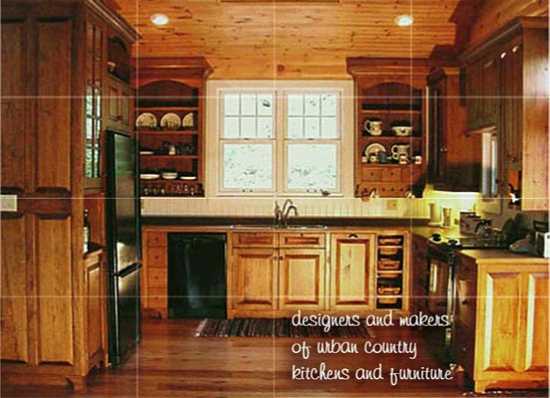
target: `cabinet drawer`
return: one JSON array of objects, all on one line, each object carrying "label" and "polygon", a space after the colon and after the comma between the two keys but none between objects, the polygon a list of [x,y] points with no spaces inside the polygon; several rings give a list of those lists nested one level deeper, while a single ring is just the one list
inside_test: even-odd
[{"label": "cabinet drawer", "polygon": [[233,235],[234,241],[234,246],[260,247],[272,247],[276,245],[275,237],[275,233],[263,232],[247,232],[245,233],[236,233]]},{"label": "cabinet drawer", "polygon": [[147,304],[147,308],[159,309],[163,309],[167,307],[167,293],[165,288],[149,288],[148,291]]},{"label": "cabinet drawer", "polygon": [[159,246],[166,247],[167,245],[167,234],[163,232],[147,232],[145,236],[146,236],[146,246],[153,247],[157,246],[158,248]]},{"label": "cabinet drawer", "polygon": [[401,169],[399,168],[393,168],[389,167],[384,171],[383,180],[386,181],[401,181]]},{"label": "cabinet drawer", "polygon": [[280,233],[280,247],[319,247],[321,248],[325,246],[325,234],[321,233]]},{"label": "cabinet drawer", "polygon": [[363,168],[362,172],[362,180],[365,181],[382,181],[382,169],[377,167],[378,168],[370,168],[372,169]]},{"label": "cabinet drawer", "polygon": [[154,267],[167,269],[167,249],[164,247],[152,247],[147,249],[147,262],[146,266],[149,268]]},{"label": "cabinet drawer", "polygon": [[148,288],[162,288],[167,289],[167,270],[162,268],[150,268],[147,270],[148,282]]},{"label": "cabinet drawer", "polygon": [[382,197],[403,197],[409,188],[409,186],[408,185],[396,184],[381,184],[377,187],[379,191],[379,195]]}]

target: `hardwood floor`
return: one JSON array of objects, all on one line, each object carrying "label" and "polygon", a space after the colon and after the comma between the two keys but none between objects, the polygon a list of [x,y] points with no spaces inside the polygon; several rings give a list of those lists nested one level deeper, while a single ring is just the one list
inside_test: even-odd
[{"label": "hardwood floor", "polygon": [[[412,361],[402,354],[381,355],[353,354],[328,355],[312,355],[307,361],[299,360],[290,350],[291,345],[299,340],[287,338],[242,338],[192,337],[198,321],[188,320],[172,320],[168,321],[146,320],[143,326],[143,339],[134,355],[120,369],[99,371],[92,379],[85,393],[73,393],[62,389],[17,390],[2,388],[1,397],[56,397],[60,396],[83,397],[192,397],[196,398],[209,397],[376,397],[384,396],[399,397],[461,397],[463,392],[456,381],[429,381],[401,382],[395,387],[390,387],[388,377],[383,381],[291,381],[291,364],[316,366],[324,360],[329,367],[369,368],[381,364],[387,372],[390,367],[402,367],[419,368],[423,366],[438,367],[426,344],[415,330],[406,329],[373,328],[376,335],[375,341],[395,341],[399,339],[418,343],[418,357]],[[362,348],[363,339],[355,339]],[[310,344],[316,339],[306,339]]]}]

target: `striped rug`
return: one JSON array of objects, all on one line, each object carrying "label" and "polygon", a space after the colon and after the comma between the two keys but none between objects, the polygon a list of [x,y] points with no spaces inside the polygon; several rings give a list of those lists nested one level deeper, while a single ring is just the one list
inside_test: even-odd
[{"label": "striped rug", "polygon": [[346,326],[338,327],[332,327],[328,333],[325,333],[322,327],[293,326],[290,319],[286,318],[278,319],[251,318],[228,319],[205,319],[201,321],[195,332],[195,337],[279,337],[302,338],[308,337],[361,338],[375,338],[374,333],[370,329],[363,325],[355,327]]}]

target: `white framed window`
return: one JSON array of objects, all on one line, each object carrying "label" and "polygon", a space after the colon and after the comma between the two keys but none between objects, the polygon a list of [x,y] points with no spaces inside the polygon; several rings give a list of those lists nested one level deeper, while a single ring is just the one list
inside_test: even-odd
[{"label": "white framed window", "polygon": [[220,102],[220,129],[219,133],[220,157],[220,182],[221,192],[230,193],[251,193],[274,192],[276,177],[275,172],[276,164],[275,147],[275,96],[274,92],[258,91],[247,91],[223,90],[219,98]]},{"label": "white framed window", "polygon": [[297,90],[283,92],[283,101],[285,113],[284,136],[284,152],[283,192],[288,193],[319,193],[324,192],[341,193],[341,165],[341,93],[336,90],[311,91]]},{"label": "white framed window", "polygon": [[353,86],[351,81],[209,81],[207,90],[206,168],[206,196],[322,196],[353,196]]}]

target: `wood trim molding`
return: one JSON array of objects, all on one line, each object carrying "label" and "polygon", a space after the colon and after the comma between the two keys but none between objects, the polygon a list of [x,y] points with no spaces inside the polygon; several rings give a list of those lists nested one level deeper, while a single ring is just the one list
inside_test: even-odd
[{"label": "wood trim molding", "polygon": [[484,54],[493,47],[496,46],[502,42],[510,39],[510,37],[525,29],[539,29],[548,28],[548,17],[544,16],[538,17],[517,17],[491,35],[490,37],[481,44],[465,51],[459,56],[460,61],[468,63],[483,54]]}]

